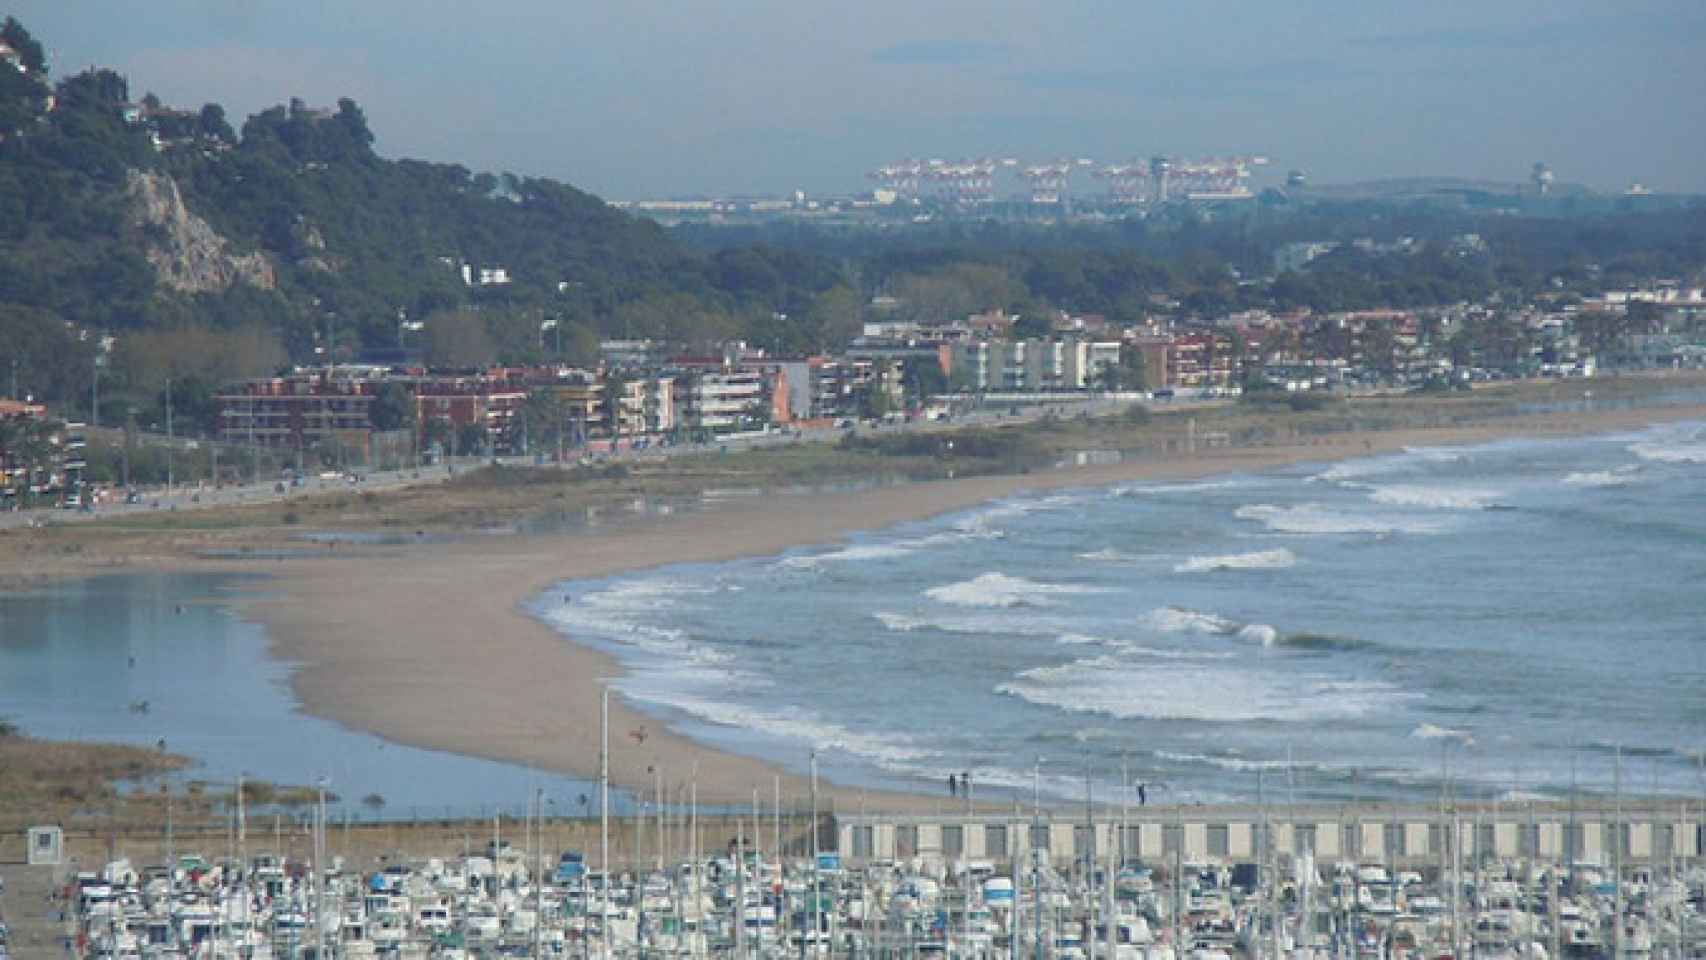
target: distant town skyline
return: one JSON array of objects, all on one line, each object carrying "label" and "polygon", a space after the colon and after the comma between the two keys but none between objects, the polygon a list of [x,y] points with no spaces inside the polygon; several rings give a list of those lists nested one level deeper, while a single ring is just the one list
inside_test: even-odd
[{"label": "distant town skyline", "polygon": [[1108,162],[1161,153],[1180,155],[1262,154],[1274,160],[1262,183],[1300,167],[1319,183],[1419,176],[1452,176],[1520,182],[1536,160],[1550,163],[1560,181],[1616,192],[1637,181],[1658,192],[1706,192],[1706,129],[1697,110],[1706,70],[1696,48],[1706,30],[1706,8],[1685,0],[1639,0],[1612,8],[1583,0],[1493,0],[1375,8],[1356,2],[1156,4],[1095,0],[1048,5],[981,3],[818,5],[765,0],[725,5],[564,4],[558,0],[511,0],[479,10],[443,1],[155,0],[141,17],[92,0],[24,0],[11,11],[47,45],[55,78],[98,64],[126,73],[136,97],[151,91],[177,106],[222,102],[234,120],[294,96],[319,105],[350,96],[366,110],[382,153],[560,179],[609,198],[732,193],[845,193],[869,188],[866,171],[908,157],[1016,156],[1038,161],[1070,152]]}]

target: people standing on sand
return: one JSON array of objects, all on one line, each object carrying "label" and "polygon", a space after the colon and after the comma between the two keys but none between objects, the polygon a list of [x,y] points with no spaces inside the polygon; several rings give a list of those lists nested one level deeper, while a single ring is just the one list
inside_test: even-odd
[{"label": "people standing on sand", "polygon": [[1146,806],[1146,785],[1140,782],[1137,786],[1137,791],[1140,803],[1140,807]]},{"label": "people standing on sand", "polygon": [[947,779],[947,783],[950,795],[950,797],[957,797],[957,783],[956,776],[951,773]]}]

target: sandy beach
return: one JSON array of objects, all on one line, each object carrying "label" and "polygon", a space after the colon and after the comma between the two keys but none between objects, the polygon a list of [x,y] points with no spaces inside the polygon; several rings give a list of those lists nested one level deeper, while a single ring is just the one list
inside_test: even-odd
[{"label": "sandy beach", "polygon": [[[861,491],[740,498],[709,509],[632,522],[618,529],[554,535],[479,537],[268,565],[277,577],[265,597],[244,601],[244,613],[266,625],[275,655],[298,665],[292,686],[306,711],[395,742],[594,777],[598,770],[600,680],[621,674],[617,662],[597,650],[575,645],[526,613],[522,606],[561,580],[604,577],[667,564],[722,561],[835,541],[853,533],[936,516],[1016,493],[1145,479],[1178,479],[1375,454],[1407,447],[1485,442],[1507,437],[1581,435],[1706,417],[1706,405],[1499,418],[1485,426],[1340,434],[1290,445],[1206,449],[1187,455],[1007,476],[907,484]],[[659,720],[611,697],[611,771],[614,784],[648,792],[658,774],[667,782],[684,782],[696,771],[700,800],[735,802],[770,793],[773,777],[780,776],[785,803],[803,800],[806,784],[760,759],[722,753],[667,730]],[[942,802],[932,795],[880,794],[823,785],[825,807],[930,808]]]}]

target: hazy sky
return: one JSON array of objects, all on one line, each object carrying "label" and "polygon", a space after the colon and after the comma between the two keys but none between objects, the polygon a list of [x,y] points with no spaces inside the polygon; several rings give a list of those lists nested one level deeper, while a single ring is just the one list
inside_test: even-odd
[{"label": "hazy sky", "polygon": [[1706,5],[1699,0],[1165,0],[1055,0],[1048,2],[733,0],[706,2],[535,0],[148,0],[23,0],[11,9],[47,45],[56,77],[96,63],[121,69],[137,96],[148,90],[179,106],[220,100],[235,120],[293,96],[324,105],[348,95],[364,106],[383,154],[462,162],[470,167],[556,177],[608,197],[865,189],[868,169],[904,157],[1014,156],[1038,160],[1069,154],[1111,160],[1155,154],[1258,153],[1272,157],[1274,175],[1299,166],[1318,183],[1421,174],[1522,180],[1535,160],[1549,161],[1560,180],[1619,190],[1637,179],[1658,190],[1706,191]]}]

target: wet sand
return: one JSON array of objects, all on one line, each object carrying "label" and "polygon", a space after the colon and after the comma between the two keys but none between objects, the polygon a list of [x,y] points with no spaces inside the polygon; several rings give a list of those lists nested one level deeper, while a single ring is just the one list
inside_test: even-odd
[{"label": "wet sand", "polygon": [[[292,686],[306,711],[396,742],[596,778],[599,766],[600,680],[621,674],[613,657],[573,643],[526,613],[524,604],[565,579],[597,578],[670,564],[721,561],[836,541],[853,533],[936,516],[1015,493],[1147,479],[1178,479],[1356,457],[1416,446],[1476,443],[1503,438],[1591,434],[1667,421],[1706,418],[1706,405],[1501,418],[1488,426],[1340,434],[1298,444],[1203,450],[1187,455],[1009,476],[918,483],[860,491],[743,498],[709,509],[638,521],[616,529],[551,535],[487,537],[280,563],[269,595],[244,601],[244,613],[266,625],[275,655],[299,665]],[[785,804],[804,802],[803,780],[759,759],[722,752],[687,739],[613,695],[610,707],[611,775],[614,784],[649,793],[657,775],[674,784],[696,777],[701,802],[747,803],[756,789],[767,803],[779,776]],[[920,786],[920,795],[870,792],[824,784],[823,808],[931,809],[945,802],[934,784]]]}]

